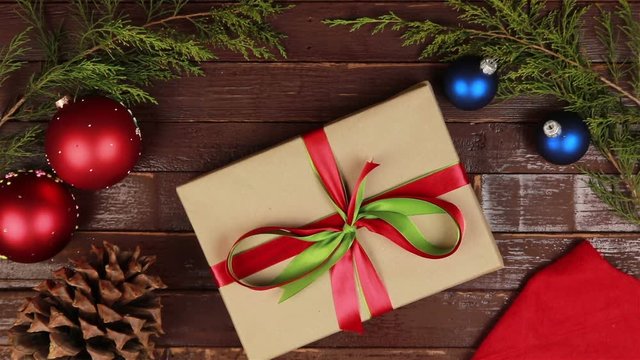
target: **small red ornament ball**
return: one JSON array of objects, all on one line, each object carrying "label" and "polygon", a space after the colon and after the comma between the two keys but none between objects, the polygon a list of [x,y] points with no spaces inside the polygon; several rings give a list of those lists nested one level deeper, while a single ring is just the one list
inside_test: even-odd
[{"label": "small red ornament ball", "polygon": [[70,240],[77,223],[78,211],[74,197],[67,189],[61,181],[42,171],[38,170],[26,172],[9,173],[0,182],[0,254],[16,262],[31,263],[42,261],[51,258],[63,249]]},{"label": "small red ornament ball", "polygon": [[99,190],[110,186],[122,180],[133,168],[141,155],[141,135],[135,119],[129,109],[116,101],[103,97],[89,97],[72,103],[64,104],[53,117],[48,128],[45,141],[45,150],[49,163],[60,178],[76,188],[88,190]]}]

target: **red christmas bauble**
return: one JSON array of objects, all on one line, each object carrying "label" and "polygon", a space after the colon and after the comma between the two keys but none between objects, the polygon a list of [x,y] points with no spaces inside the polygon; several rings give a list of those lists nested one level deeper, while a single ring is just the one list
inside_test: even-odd
[{"label": "red christmas bauble", "polygon": [[141,135],[135,119],[128,108],[116,101],[103,97],[90,97],[64,105],[53,117],[46,133],[45,150],[49,163],[60,178],[74,187],[87,190],[96,190],[108,187],[122,180],[133,168],[137,162],[141,153]]},{"label": "red christmas bauble", "polygon": [[0,254],[16,262],[31,263],[49,259],[62,250],[70,240],[77,223],[78,211],[74,197],[67,189],[61,181],[42,171],[38,170],[26,172],[9,173],[0,182]]}]

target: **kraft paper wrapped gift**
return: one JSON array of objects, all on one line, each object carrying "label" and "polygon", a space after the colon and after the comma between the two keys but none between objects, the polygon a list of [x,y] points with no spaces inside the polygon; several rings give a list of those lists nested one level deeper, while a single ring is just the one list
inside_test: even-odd
[{"label": "kraft paper wrapped gift", "polygon": [[[303,138],[297,138],[281,145],[206,175],[179,187],[178,192],[209,264],[213,266],[225,265],[230,249],[242,235],[255,228],[275,225],[279,226],[300,227],[337,213],[312,164]],[[365,197],[377,195],[421,177],[456,164],[459,160],[429,83],[423,82],[384,102],[332,123],[323,128],[347,188],[352,189],[364,164],[371,159],[381,165],[367,176]],[[468,184],[437,197],[457,206],[464,218],[465,230],[457,251],[442,259],[429,259],[410,253],[385,237],[361,228],[357,230],[357,239],[368,255],[387,292],[393,308],[398,308],[502,267],[502,259],[472,187]],[[283,289],[277,288],[259,292],[234,282],[221,287],[220,292],[248,357],[252,359],[270,359],[340,331],[332,290],[331,276],[327,271],[299,293],[283,302],[279,302]],[[453,245],[457,240],[457,228],[452,218],[443,213],[410,217],[429,241],[444,247]],[[363,320],[372,317],[360,293],[360,315]],[[280,271],[288,264],[288,260],[276,265]]]}]

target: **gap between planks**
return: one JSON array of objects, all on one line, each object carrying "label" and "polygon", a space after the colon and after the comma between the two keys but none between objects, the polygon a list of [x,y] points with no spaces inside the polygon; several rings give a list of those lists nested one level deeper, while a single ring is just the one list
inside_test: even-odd
[{"label": "gap between planks", "polygon": [[[372,359],[399,360],[416,360],[425,358],[441,360],[470,358],[476,348],[435,348],[395,347],[357,348],[324,348],[310,347],[295,350],[278,358],[278,360],[299,360],[306,359],[310,360],[347,359],[359,359],[365,356]],[[241,347],[158,347],[155,352],[157,360],[240,360],[247,360],[246,355]],[[0,355],[9,357],[11,348],[7,346],[0,346]]]}]

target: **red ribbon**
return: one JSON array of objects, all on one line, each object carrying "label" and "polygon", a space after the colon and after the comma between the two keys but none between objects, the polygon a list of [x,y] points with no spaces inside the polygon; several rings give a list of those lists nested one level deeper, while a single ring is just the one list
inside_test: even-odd
[{"label": "red ribbon", "polygon": [[[354,266],[357,271],[359,282],[367,305],[373,317],[381,315],[393,309],[390,297],[372,262],[356,238],[345,255],[331,268],[330,274],[334,304],[339,325],[342,330],[359,332],[363,331],[359,308],[359,303]],[[347,217],[347,222],[337,213],[314,223],[298,228],[266,227],[255,229],[242,236],[236,243],[254,235],[277,230],[285,230],[300,236],[313,234],[326,230],[340,231],[344,225],[352,223],[355,206],[355,195],[349,200],[325,131],[321,129],[303,136],[303,139],[316,170],[327,192],[333,201]],[[267,290],[275,286],[258,287],[242,282],[242,279],[296,256],[314,243],[285,236],[281,236],[232,256],[231,263],[232,271],[228,268],[229,262],[225,260],[211,267],[212,271],[220,287],[236,282],[256,290]],[[456,164],[364,201],[365,204],[376,200],[401,197],[418,199],[430,202],[444,209],[459,226],[461,237],[464,232],[464,219],[460,210],[454,204],[435,198],[441,195],[469,184],[465,171],[460,164]],[[354,224],[358,228],[365,228],[390,240],[405,250],[422,257],[433,259],[442,258],[454,254],[461,242],[449,253],[437,256],[424,253],[414,247],[391,225],[381,219],[360,219]],[[378,164],[368,163],[363,170],[355,188],[359,188],[359,183]]]}]

